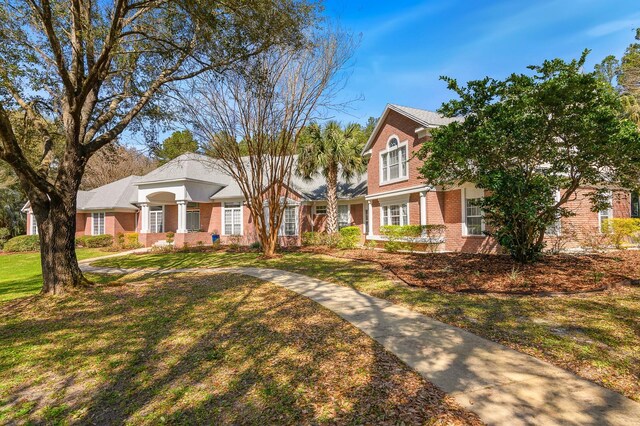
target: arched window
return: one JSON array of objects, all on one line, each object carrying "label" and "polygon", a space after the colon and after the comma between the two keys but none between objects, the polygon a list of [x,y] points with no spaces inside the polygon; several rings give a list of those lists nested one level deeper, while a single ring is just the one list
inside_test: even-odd
[{"label": "arched window", "polygon": [[407,143],[405,142],[401,144],[396,136],[391,136],[387,143],[387,149],[380,153],[381,159],[381,183],[390,182],[407,179]]}]

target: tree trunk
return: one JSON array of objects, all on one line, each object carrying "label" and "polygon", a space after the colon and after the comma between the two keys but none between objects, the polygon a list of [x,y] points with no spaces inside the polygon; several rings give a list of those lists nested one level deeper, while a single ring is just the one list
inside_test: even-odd
[{"label": "tree trunk", "polygon": [[65,205],[69,202],[55,203],[49,203],[48,214],[40,219],[41,214],[35,213],[38,223],[43,281],[42,294],[62,294],[74,288],[85,287],[90,283],[83,276],[78,264],[75,249],[76,214],[75,207],[75,202],[71,202],[72,206]]},{"label": "tree trunk", "polygon": [[337,167],[330,167],[328,171],[327,177],[327,213],[326,232],[329,234],[335,234],[338,230],[338,225],[337,216],[338,212],[337,199],[337,177],[338,171]]}]

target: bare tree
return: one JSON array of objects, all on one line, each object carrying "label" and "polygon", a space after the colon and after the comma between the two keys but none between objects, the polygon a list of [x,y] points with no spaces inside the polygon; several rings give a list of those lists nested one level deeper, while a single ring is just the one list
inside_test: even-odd
[{"label": "bare tree", "polygon": [[257,234],[265,257],[274,257],[284,210],[290,191],[290,182],[294,169],[295,155],[300,131],[310,119],[331,105],[336,93],[343,86],[345,66],[352,55],[355,44],[350,36],[343,32],[328,32],[313,34],[302,49],[277,48],[252,58],[221,79],[212,74],[204,74],[193,81],[189,96],[181,98],[188,111],[192,126],[201,139],[209,142],[206,150],[215,160],[211,159],[210,165],[221,169],[238,183],[253,218]]},{"label": "bare tree", "polygon": [[[91,156],[141,120],[162,117],[165,109],[159,104],[167,84],[187,80],[207,71],[221,72],[236,63],[279,44],[297,44],[301,38],[300,30],[315,18],[315,8],[304,0],[189,0],[181,1],[159,0],[7,0],[0,3],[0,158],[11,166],[28,197],[39,227],[44,293],[62,293],[67,288],[88,284],[78,266],[75,251],[75,228],[76,196],[87,162]],[[9,120],[8,111],[19,111],[32,129],[40,134],[43,149],[35,162],[25,154],[21,136]],[[64,141],[59,156],[53,148],[56,135]],[[51,131],[49,123],[54,123],[55,129]]]},{"label": "bare tree", "polygon": [[115,144],[111,144],[106,146],[94,154],[87,163],[81,185],[79,189],[86,190],[93,189],[127,177],[132,175],[136,175],[140,176],[148,173],[158,166],[158,162],[137,149],[125,147]]}]

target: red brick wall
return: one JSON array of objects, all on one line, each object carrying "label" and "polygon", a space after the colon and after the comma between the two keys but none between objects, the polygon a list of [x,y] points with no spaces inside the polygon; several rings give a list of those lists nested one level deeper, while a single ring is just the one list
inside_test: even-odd
[{"label": "red brick wall", "polygon": [[[418,139],[415,133],[415,129],[421,126],[416,122],[394,111],[389,111],[386,119],[379,131],[371,148],[371,156],[368,167],[368,195],[422,185],[425,183],[418,177],[418,169],[421,164],[420,160],[412,155],[419,149],[421,144],[426,138]],[[408,169],[408,180],[404,181],[380,186],[380,158],[379,153],[386,149],[388,140],[392,135],[396,135],[401,143],[408,140],[408,156],[409,160]]]},{"label": "red brick wall", "polygon": [[445,193],[441,191],[430,191],[426,193],[427,221],[428,224],[444,224],[445,198]]}]

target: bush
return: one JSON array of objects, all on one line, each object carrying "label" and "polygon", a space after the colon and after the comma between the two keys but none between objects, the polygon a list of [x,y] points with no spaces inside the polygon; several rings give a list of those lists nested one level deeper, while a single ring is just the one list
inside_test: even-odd
[{"label": "bush", "polygon": [[303,246],[313,246],[320,245],[320,236],[321,234],[317,232],[303,232],[301,236],[301,242]]},{"label": "bush", "polygon": [[7,241],[4,246],[4,252],[17,252],[38,251],[40,247],[39,236],[37,235],[21,235],[13,238]]},{"label": "bush", "polygon": [[168,232],[165,234],[166,238],[165,239],[168,244],[172,244],[174,241],[175,233],[173,232]]},{"label": "bush", "polygon": [[361,231],[359,227],[355,226],[349,226],[339,229],[340,238],[337,243],[337,247],[341,249],[355,249],[359,245],[361,236]]},{"label": "bush", "polygon": [[124,234],[124,247],[128,249],[133,249],[142,247],[142,245],[139,241],[139,237],[138,233],[128,233]]},{"label": "bush", "polygon": [[11,233],[9,229],[7,228],[0,228],[0,249],[1,251],[4,245],[10,238]]},{"label": "bush", "polygon": [[328,234],[324,232],[306,232],[302,234],[302,244],[308,246],[322,246],[334,248],[339,246],[342,236],[338,233],[332,234]]},{"label": "bush", "polygon": [[[396,252],[400,250],[412,250],[415,243],[423,243],[427,245],[428,250],[434,252],[440,243],[440,239],[443,235],[446,228],[445,225],[406,225],[402,226],[396,225],[387,225],[380,228],[380,233],[388,239],[384,244],[385,251]],[[424,240],[419,241],[415,240],[422,237]]]},{"label": "bush", "polygon": [[640,219],[630,218],[616,218],[604,220],[603,227],[606,232],[611,242],[616,248],[621,249],[627,244],[634,242],[640,235]]},{"label": "bush", "polygon": [[98,248],[109,247],[113,246],[114,242],[113,236],[105,234],[105,235],[88,236],[84,236],[82,240],[83,242],[83,246],[89,248]]},{"label": "bush", "polygon": [[374,250],[376,249],[378,244],[377,243],[375,240],[367,240],[364,244],[364,248],[368,250]]}]

